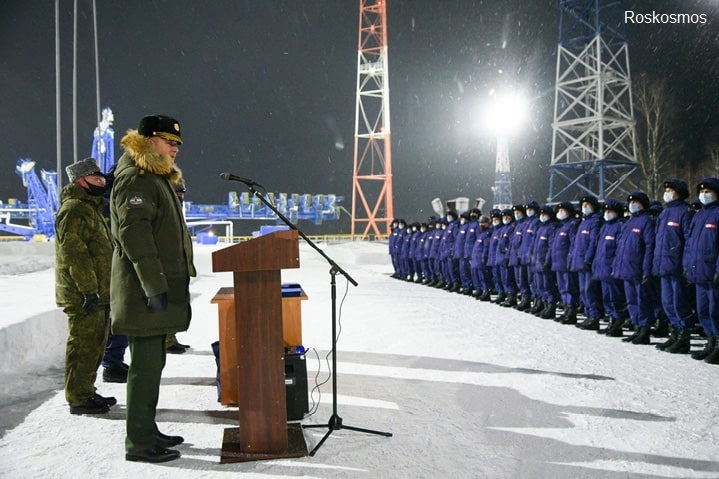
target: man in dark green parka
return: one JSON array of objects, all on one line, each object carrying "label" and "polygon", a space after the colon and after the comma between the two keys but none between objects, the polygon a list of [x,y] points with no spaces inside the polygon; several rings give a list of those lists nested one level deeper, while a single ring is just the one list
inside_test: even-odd
[{"label": "man in dark green parka", "polygon": [[109,290],[112,249],[110,232],[101,212],[107,201],[103,198],[106,182],[96,161],[91,157],[68,166],[66,170],[70,183],[62,189],[60,197],[61,204],[56,217],[56,302],[68,316],[68,335],[65,364],[65,395],[72,414],[104,414],[117,402],[114,397],[103,397],[96,393],[94,385],[102,358],[109,330]]},{"label": "man in dark green parka", "polygon": [[111,200],[111,228],[115,247],[112,262],[111,291],[112,333],[128,335],[131,358],[127,384],[126,460],[145,462],[162,462],[179,458],[179,451],[168,448],[184,442],[182,436],[167,436],[160,432],[155,421],[161,376],[166,357],[165,335],[187,330],[191,318],[189,278],[196,275],[193,261],[191,240],[187,231],[180,203],[171,184],[176,171],[173,167],[181,142],[180,123],[168,116],[152,115],[141,119],[137,130],[129,130],[120,142],[124,152],[117,165]]}]

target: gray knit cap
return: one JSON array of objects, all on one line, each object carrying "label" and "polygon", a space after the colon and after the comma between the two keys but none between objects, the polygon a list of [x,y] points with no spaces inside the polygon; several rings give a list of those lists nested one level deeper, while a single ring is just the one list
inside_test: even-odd
[{"label": "gray knit cap", "polygon": [[97,161],[93,158],[86,158],[66,167],[66,171],[69,181],[73,182],[81,177],[102,172],[98,165]]}]

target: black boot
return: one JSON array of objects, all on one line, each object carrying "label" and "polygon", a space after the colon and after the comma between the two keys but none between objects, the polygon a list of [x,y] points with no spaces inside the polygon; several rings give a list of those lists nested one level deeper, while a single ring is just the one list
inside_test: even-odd
[{"label": "black boot", "polygon": [[547,302],[545,308],[541,313],[540,317],[543,319],[555,319],[556,315],[556,303],[552,302]]},{"label": "black boot", "polygon": [[689,353],[690,349],[690,345],[691,331],[689,328],[681,328],[678,333],[676,337],[675,341],[671,346],[666,348],[665,351],[674,354],[685,354]]},{"label": "black boot", "polygon": [[639,334],[632,340],[632,344],[640,345],[641,344],[646,345],[650,344],[650,327],[646,326],[639,328]]},{"label": "black boot", "polygon": [[494,300],[492,302],[496,304],[500,304],[505,301],[507,297],[506,293],[502,292],[503,293],[499,293],[498,297]]},{"label": "black boot", "polygon": [[506,300],[500,304],[500,306],[505,307],[512,307],[516,305],[517,304],[517,300],[516,293],[509,293]]},{"label": "black boot", "polygon": [[653,332],[653,336],[659,338],[664,338],[668,336],[669,332],[669,326],[667,321],[661,321],[656,324]]},{"label": "black boot", "polygon": [[561,324],[568,325],[572,325],[577,323],[577,306],[572,305],[568,305],[565,309],[564,318],[561,322]]},{"label": "black boot", "polygon": [[711,355],[716,348],[716,336],[708,336],[704,349],[695,352],[691,354],[691,358],[698,360],[703,360]]},{"label": "black boot", "polygon": [[521,300],[515,307],[516,310],[520,311],[524,311],[531,310],[531,298],[528,296],[524,296]]},{"label": "black boot", "polygon": [[529,312],[532,314],[536,316],[540,316],[542,311],[543,310],[545,305],[544,304],[543,300],[539,299],[535,299],[534,304],[530,310]]},{"label": "black boot", "polygon": [[600,326],[600,322],[599,318],[588,318],[580,325],[578,325],[579,328],[585,330],[594,331],[598,331]]},{"label": "black boot", "polygon": [[622,339],[623,342],[632,342],[635,338],[639,336],[639,327],[636,327],[633,333],[629,336]]},{"label": "black boot", "polygon": [[719,364],[719,347],[715,346],[714,350],[705,358],[704,357],[704,362],[715,365]]},{"label": "black boot", "polygon": [[479,300],[483,302],[486,302],[491,301],[491,294],[490,290],[486,290],[482,292],[483,293],[479,296]]},{"label": "black boot", "polygon": [[680,328],[673,328],[671,332],[668,340],[656,345],[656,348],[660,350],[665,351],[669,348],[676,343],[678,337],[680,332]]},{"label": "black boot", "polygon": [[606,331],[606,335],[610,337],[623,337],[623,328],[624,320],[619,318],[610,318],[610,324]]}]

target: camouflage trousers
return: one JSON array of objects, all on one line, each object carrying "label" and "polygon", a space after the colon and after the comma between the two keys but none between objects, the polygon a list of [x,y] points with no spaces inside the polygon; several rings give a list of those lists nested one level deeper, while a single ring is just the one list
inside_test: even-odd
[{"label": "camouflage trousers", "polygon": [[95,383],[97,376],[97,371],[101,363],[110,328],[109,313],[109,306],[102,306],[96,311],[90,313],[86,312],[79,306],[68,306],[64,310],[68,317],[68,338],[66,347],[65,368],[65,396],[68,403],[72,406],[79,405],[95,394]]}]

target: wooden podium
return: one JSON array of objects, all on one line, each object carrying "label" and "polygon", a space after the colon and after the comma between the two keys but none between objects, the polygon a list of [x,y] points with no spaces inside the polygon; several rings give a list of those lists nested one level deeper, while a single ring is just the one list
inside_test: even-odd
[{"label": "wooden podium", "polygon": [[307,450],[300,424],[287,425],[282,316],[281,269],[299,267],[298,233],[294,230],[274,232],[212,253],[213,272],[234,272],[234,286],[235,326],[242,334],[236,336],[236,351],[231,353],[237,357],[237,391],[240,428],[225,428],[221,459],[222,463],[306,456]]}]

